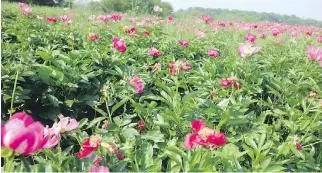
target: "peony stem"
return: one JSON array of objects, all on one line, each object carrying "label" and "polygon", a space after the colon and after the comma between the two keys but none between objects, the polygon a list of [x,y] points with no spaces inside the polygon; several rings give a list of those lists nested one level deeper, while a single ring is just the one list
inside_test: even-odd
[{"label": "peony stem", "polygon": [[10,114],[10,119],[12,115],[14,109],[13,108],[14,99],[15,95],[16,87],[19,74],[19,67],[16,74],[15,83],[14,81],[14,86],[11,98]]},{"label": "peony stem", "polygon": [[14,154],[11,155],[11,156],[6,159],[7,163],[5,170],[5,172],[11,172],[12,162],[13,164],[14,158]]},{"label": "peony stem", "polygon": [[104,99],[106,106],[109,117],[111,124],[112,122],[112,116],[109,109],[108,103],[106,98],[104,98]]}]

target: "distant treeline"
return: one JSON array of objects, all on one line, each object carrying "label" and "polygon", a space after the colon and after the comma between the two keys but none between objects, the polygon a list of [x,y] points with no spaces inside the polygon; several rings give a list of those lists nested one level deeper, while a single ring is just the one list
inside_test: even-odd
[{"label": "distant treeline", "polygon": [[286,23],[294,25],[309,25],[322,27],[322,21],[320,21],[312,19],[303,19],[294,15],[282,15],[274,13],[257,12],[249,11],[234,10],[222,9],[203,8],[199,7],[192,7],[194,8],[189,8],[186,10],[180,10],[174,13],[175,16],[181,18],[186,18],[192,16],[200,16],[204,14],[210,15],[211,16],[215,19],[222,20],[226,20],[241,21],[241,20],[249,22],[254,21],[272,21],[280,23]]}]

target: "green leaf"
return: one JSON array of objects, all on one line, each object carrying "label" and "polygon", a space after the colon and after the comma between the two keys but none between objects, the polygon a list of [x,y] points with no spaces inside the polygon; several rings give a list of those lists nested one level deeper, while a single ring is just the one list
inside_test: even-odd
[{"label": "green leaf", "polygon": [[124,128],[122,131],[123,136],[128,139],[133,139],[136,137],[134,136],[139,136],[140,135],[136,129],[132,128]]},{"label": "green leaf", "polygon": [[65,100],[64,102],[66,106],[70,107],[71,108],[74,103],[74,100]]},{"label": "green leaf", "polygon": [[94,119],[88,124],[88,125],[86,129],[88,129],[102,121],[108,117],[99,117]]},{"label": "green leaf", "polygon": [[144,139],[151,140],[155,142],[164,142],[164,134],[163,134],[159,131],[150,131],[146,134],[141,136],[143,137],[140,138]]},{"label": "green leaf", "polygon": [[118,125],[115,123],[111,123],[107,126],[107,130],[110,131],[116,131],[118,129]]},{"label": "green leaf", "polygon": [[88,121],[88,118],[84,118],[82,119],[77,123],[79,123],[78,128],[80,128],[84,126]]},{"label": "green leaf", "polygon": [[240,172],[244,172],[240,164],[236,158],[237,157],[233,156],[234,162],[236,167],[239,173]]},{"label": "green leaf", "polygon": [[120,161],[115,164],[114,164],[112,168],[114,172],[124,172],[123,168],[124,170],[125,166],[126,168],[127,162],[123,160],[121,161]]},{"label": "green leaf", "polygon": [[285,170],[285,169],[287,169],[281,166],[272,166],[270,167],[266,169],[265,168],[265,172],[275,172],[273,173],[278,172]]},{"label": "green leaf", "polygon": [[54,107],[59,107],[59,101],[55,96],[48,94],[47,93],[47,97],[51,103],[52,103]]},{"label": "green leaf", "polygon": [[51,53],[47,52],[43,52],[42,51],[35,53],[40,56],[43,60],[47,61],[51,59],[52,55],[51,57]]},{"label": "green leaf", "polygon": [[181,156],[184,160],[182,161],[188,161],[188,157],[186,153],[177,147],[175,146],[170,146],[166,148],[168,149],[166,150],[168,150],[177,154]]},{"label": "green leaf", "polygon": [[112,107],[111,114],[112,114],[120,107],[128,101],[128,98],[125,98],[123,99]]},{"label": "green leaf", "polygon": [[260,163],[260,165],[261,171],[259,172],[261,172],[265,170],[269,165],[271,161],[271,157],[268,158]]}]

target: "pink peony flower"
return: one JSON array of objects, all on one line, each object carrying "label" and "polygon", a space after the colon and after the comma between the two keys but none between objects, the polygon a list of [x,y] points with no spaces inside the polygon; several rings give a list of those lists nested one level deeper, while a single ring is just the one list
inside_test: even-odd
[{"label": "pink peony flower", "polygon": [[89,33],[88,40],[91,41],[95,41],[99,39],[100,38],[99,35],[98,35],[94,33]]},{"label": "pink peony flower", "polygon": [[197,38],[197,39],[201,39],[201,38],[205,37],[205,32],[201,31],[197,29],[196,31],[195,29],[195,34]]},{"label": "pink peony flower", "polygon": [[71,18],[67,15],[61,15],[60,18],[65,24],[69,23],[73,23],[72,22]]},{"label": "pink peony flower", "polygon": [[124,160],[124,157],[121,153],[117,152],[115,154],[119,160]]},{"label": "pink peony flower", "polygon": [[19,2],[20,3],[18,3],[22,11],[22,15],[25,16],[27,16],[31,14],[32,12],[32,8],[27,5],[27,4]]},{"label": "pink peony flower", "polygon": [[280,30],[276,28],[274,28],[271,32],[273,36],[278,36],[280,34]]},{"label": "pink peony flower", "polygon": [[30,7],[26,7],[28,8],[23,8],[22,10],[22,14],[23,16],[27,16],[31,14],[32,12],[32,8]]},{"label": "pink peony flower", "polygon": [[114,37],[112,40],[114,48],[121,52],[126,52],[126,46],[124,41],[123,40],[119,40],[121,39],[117,37]]},{"label": "pink peony flower", "polygon": [[301,145],[298,143],[296,143],[296,148],[300,151],[303,149]]},{"label": "pink peony flower", "polygon": [[185,140],[184,143],[185,148],[190,149],[190,150],[196,147],[197,145],[208,146],[211,148],[214,148],[218,146],[222,146],[226,144],[228,142],[227,141],[223,132],[217,132],[213,129],[207,127],[203,120],[194,120],[192,123],[192,129],[194,132],[194,134],[187,135]]},{"label": "pink peony flower", "polygon": [[222,86],[226,88],[228,88],[233,84],[235,85],[233,85],[235,89],[241,89],[242,87],[242,85],[238,83],[238,79],[239,80],[237,77],[234,76],[230,78],[222,78],[220,84]]},{"label": "pink peony flower", "polygon": [[109,173],[109,168],[104,166],[98,166],[100,167],[92,166],[89,170],[90,173]]},{"label": "pink peony flower", "polygon": [[183,60],[185,61],[181,61],[171,62],[170,65],[169,72],[173,75],[177,75],[177,72],[180,71],[190,71],[192,68],[190,64],[189,64],[187,60]]},{"label": "pink peony flower", "polygon": [[137,127],[139,130],[145,127],[143,126],[145,125],[143,120],[140,120],[138,124],[138,127]]},{"label": "pink peony flower", "polygon": [[322,43],[322,36],[320,36],[316,38],[317,42],[318,42]]},{"label": "pink peony flower", "polygon": [[206,24],[211,23],[212,23],[212,18],[211,17],[206,15],[202,15],[202,19]]},{"label": "pink peony flower", "polygon": [[29,7],[27,4],[20,2],[17,4],[19,5],[21,9]]},{"label": "pink peony flower", "polygon": [[224,78],[220,80],[222,81],[221,82],[220,85],[227,88],[231,86],[231,81],[227,80],[229,79]]},{"label": "pink peony flower", "polygon": [[304,33],[307,33],[305,34],[311,36],[312,34],[312,30],[308,30]]},{"label": "pink peony flower", "polygon": [[154,66],[152,68],[153,73],[154,72],[160,69],[161,69],[161,64],[159,63],[158,63],[154,64]]},{"label": "pink peony flower", "polygon": [[45,145],[44,148],[51,148],[55,147],[58,143],[60,139],[61,136],[60,131],[53,127],[51,128],[50,129],[47,125],[45,129],[44,130],[44,134],[46,138],[47,136],[48,140]]},{"label": "pink peony flower", "polygon": [[311,47],[310,45],[307,49],[307,56],[313,60],[316,61],[322,61],[322,48],[320,47],[316,47],[311,45]]},{"label": "pink peony flower", "polygon": [[158,6],[154,6],[153,10],[156,12],[162,12],[164,10],[162,8]]},{"label": "pink peony flower", "polygon": [[63,117],[65,118],[61,118],[58,124],[58,128],[59,127],[61,132],[64,133],[62,132],[66,132],[74,130],[78,127],[79,124],[76,119],[73,119],[69,117]]},{"label": "pink peony flower", "polygon": [[93,165],[98,166],[101,162],[103,159],[103,158],[99,156],[98,158],[97,155],[94,161],[93,160]]},{"label": "pink peony flower", "polygon": [[179,44],[184,47],[187,47],[189,44],[189,42],[185,40],[181,40],[180,42],[179,40]]},{"label": "pink peony flower", "polygon": [[150,36],[150,32],[148,31],[144,31],[144,33],[146,36]]},{"label": "pink peony flower", "polygon": [[173,20],[173,17],[172,16],[168,16],[168,20],[171,21]]},{"label": "pink peony flower", "polygon": [[265,38],[267,36],[263,33],[262,33],[260,34],[259,35],[260,38]]},{"label": "pink peony flower", "polygon": [[1,124],[1,147],[9,148],[20,154],[27,155],[38,151],[43,149],[48,139],[44,134],[44,126],[39,122],[34,122],[31,116],[22,112],[18,112],[20,113],[15,113],[5,125]]},{"label": "pink peony flower", "polygon": [[246,58],[244,57],[248,57],[251,56],[261,50],[259,49],[261,48],[254,46],[250,45],[252,44],[247,44],[247,43],[245,44],[240,44],[238,51],[238,55],[239,53],[242,57]]},{"label": "pink peony flower", "polygon": [[53,17],[46,17],[47,21],[51,23],[56,23],[57,22],[57,18]]},{"label": "pink peony flower", "polygon": [[135,76],[130,80],[130,84],[136,89],[136,91],[138,94],[142,94],[144,89],[144,85],[143,81],[137,76]]},{"label": "pink peony flower", "polygon": [[109,20],[112,16],[110,15],[103,15],[99,16],[99,19],[105,22],[108,22]]},{"label": "pink peony flower", "polygon": [[212,49],[208,49],[208,55],[211,57],[215,58],[219,56],[219,52],[216,50]]},{"label": "pink peony flower", "polygon": [[119,14],[112,14],[111,18],[115,21],[120,21],[122,18],[123,17]]},{"label": "pink peony flower", "polygon": [[157,49],[153,47],[149,49],[149,55],[152,56],[158,57],[162,56],[162,52],[161,54],[160,50]]},{"label": "pink peony flower", "polygon": [[245,40],[252,43],[255,42],[256,39],[256,35],[254,35],[250,33],[248,33],[246,37],[245,35]]}]

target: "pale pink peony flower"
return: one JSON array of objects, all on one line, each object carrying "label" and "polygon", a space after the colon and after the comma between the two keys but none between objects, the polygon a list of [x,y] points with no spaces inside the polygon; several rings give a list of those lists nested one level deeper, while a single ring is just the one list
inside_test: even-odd
[{"label": "pale pink peony flower", "polygon": [[109,173],[109,168],[104,166],[98,166],[100,167],[92,166],[89,170],[90,173]]},{"label": "pale pink peony flower", "polygon": [[158,57],[162,56],[162,55],[161,51],[153,47],[149,49],[149,55],[152,56]]},{"label": "pale pink peony flower", "polygon": [[310,45],[307,49],[307,56],[313,60],[316,61],[322,61],[322,48],[320,47],[316,47],[311,45],[311,47]]},{"label": "pale pink peony flower", "polygon": [[245,43],[247,44],[240,44],[238,51],[238,55],[239,53],[242,57],[246,58],[244,57],[248,57],[251,56],[261,50],[259,49],[261,48],[254,46],[251,45],[251,44]]},{"label": "pale pink peony flower", "polygon": [[37,19],[40,20],[42,20],[45,19],[41,16],[37,15]]},{"label": "pale pink peony flower", "polygon": [[103,158],[99,156],[98,158],[97,155],[94,161],[93,160],[93,165],[98,166],[101,162],[103,159]]},{"label": "pale pink peony flower", "polygon": [[93,41],[95,41],[99,39],[100,38],[99,35],[98,35],[94,33],[90,33],[88,37],[88,40]]},{"label": "pale pink peony flower", "polygon": [[110,15],[102,15],[98,17],[100,18],[99,19],[105,22],[109,21],[110,17],[111,18],[113,17]]},{"label": "pale pink peony flower", "polygon": [[144,84],[142,80],[137,76],[135,76],[130,80],[130,84],[135,88],[137,93],[140,94],[142,94],[144,90]]},{"label": "pale pink peony flower", "polygon": [[322,43],[322,36],[320,36],[316,38],[317,42],[318,42]]},{"label": "pale pink peony flower", "polygon": [[18,2],[20,3],[18,3],[22,11],[22,15],[25,16],[27,16],[31,14],[32,12],[32,8],[26,4],[24,3]]},{"label": "pale pink peony flower", "polygon": [[65,24],[72,23],[72,22],[71,18],[67,15],[61,15],[60,18]]},{"label": "pale pink peony flower", "polygon": [[39,122],[34,122],[31,116],[22,112],[20,112],[15,114],[11,117],[9,121],[8,120],[4,126],[1,122],[1,147],[5,148],[9,148],[20,154],[27,155],[38,151],[44,148],[44,146],[49,139],[44,135],[44,126]]},{"label": "pale pink peony flower", "polygon": [[171,62],[170,65],[169,72],[173,75],[177,75],[178,71],[190,71],[192,68],[190,64],[189,64],[187,60],[183,60],[185,61],[181,61]]},{"label": "pale pink peony flower", "polygon": [[267,36],[263,33],[262,33],[260,34],[259,35],[260,38],[265,38]]}]

